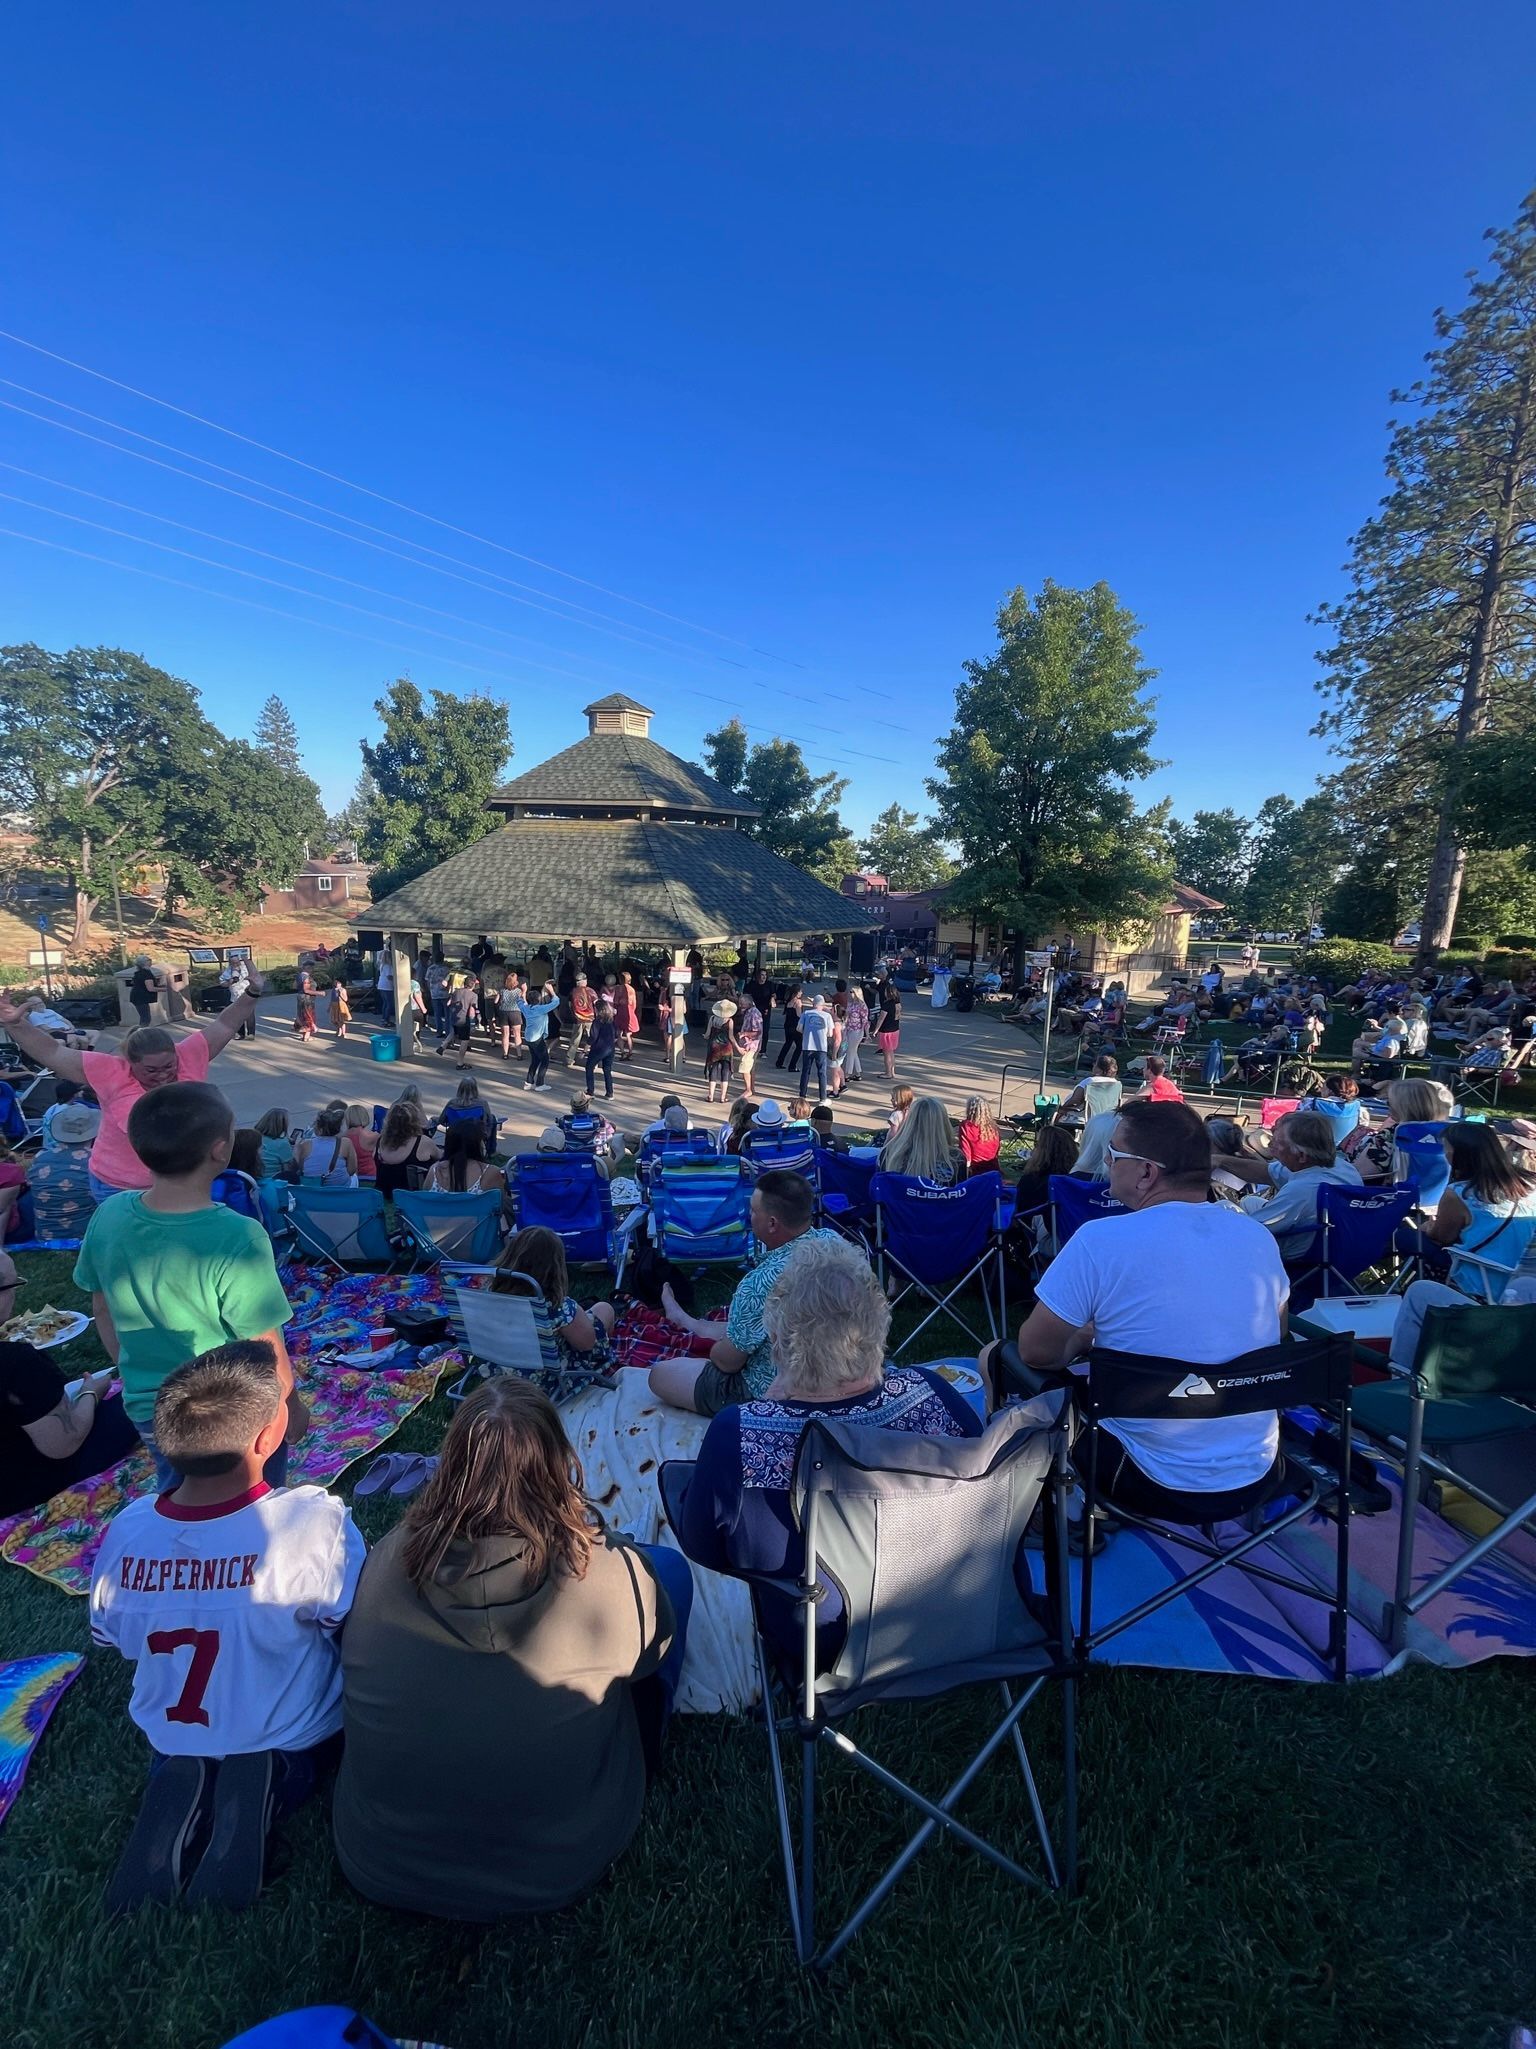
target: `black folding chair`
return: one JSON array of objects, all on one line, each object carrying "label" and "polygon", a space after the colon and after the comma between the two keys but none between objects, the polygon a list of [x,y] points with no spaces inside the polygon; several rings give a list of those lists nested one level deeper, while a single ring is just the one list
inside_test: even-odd
[{"label": "black folding chair", "polygon": [[[1085,1428],[1074,1459],[1084,1480],[1086,1528],[1096,1514],[1172,1541],[1202,1556],[1203,1564],[1096,1629],[1092,1617],[1094,1566],[1091,1540],[1083,1556],[1077,1655],[1084,1662],[1106,1642],[1226,1568],[1238,1567],[1251,1577],[1325,1603],[1330,1610],[1327,1654],[1337,1681],[1346,1680],[1350,1513],[1352,1339],[1343,1333],[1263,1347],[1216,1366],[1093,1348],[1086,1377],[1074,1381],[1074,1395]],[[1132,1510],[1101,1489],[1099,1467],[1104,1423],[1115,1420],[1190,1424],[1302,1407],[1334,1413],[1338,1435],[1312,1434],[1308,1458],[1283,1445],[1268,1472],[1251,1484],[1211,1495],[1202,1502],[1202,1522],[1188,1522],[1187,1495],[1168,1496],[1144,1475],[1137,1491],[1144,1508]],[[1293,1525],[1320,1511],[1337,1525],[1337,1567],[1332,1590],[1259,1563],[1251,1554]],[[1245,1537],[1223,1543],[1216,1526],[1241,1521],[1249,1526]],[[1264,1509],[1280,1501],[1290,1502],[1266,1520]]]}]

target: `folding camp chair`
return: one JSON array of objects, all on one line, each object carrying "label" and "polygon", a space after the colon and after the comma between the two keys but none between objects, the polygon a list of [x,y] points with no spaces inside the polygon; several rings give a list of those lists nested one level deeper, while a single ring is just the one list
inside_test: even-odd
[{"label": "folding camp chair", "polygon": [[[1350,1507],[1352,1338],[1346,1332],[1257,1349],[1218,1366],[1092,1348],[1087,1375],[1073,1378],[1074,1400],[1085,1427],[1074,1457],[1084,1480],[1084,1511],[1090,1531],[1096,1513],[1199,1553],[1205,1562],[1095,1630],[1092,1619],[1093,1545],[1084,1546],[1076,1653],[1083,1665],[1106,1642],[1228,1566],[1326,1604],[1330,1609],[1327,1654],[1337,1681],[1347,1679]],[[1196,1526],[1185,1522],[1187,1496],[1173,1495],[1166,1511],[1138,1512],[1117,1503],[1099,1489],[1101,1425],[1112,1419],[1190,1424],[1304,1406],[1337,1416],[1337,1437],[1315,1434],[1308,1460],[1282,1448],[1269,1472],[1253,1484],[1209,1496],[1209,1519]],[[1318,1513],[1326,1514],[1337,1526],[1336,1571],[1332,1589],[1255,1562],[1250,1554],[1287,1528]],[[1217,1539],[1216,1526],[1246,1519],[1248,1534],[1225,1545]],[[1154,1501],[1160,1490],[1147,1480],[1140,1499]],[[1268,1521],[1259,1520],[1267,1504],[1283,1504]]]},{"label": "folding camp chair", "polygon": [[[1066,1568],[1066,1432],[1063,1408],[1010,1404],[974,1439],[929,1438],[821,1418],[811,1420],[800,1437],[791,1490],[792,1510],[805,1548],[801,1579],[773,1586],[799,1605],[805,1629],[798,1658],[775,1657],[760,1628],[758,1658],[774,1800],[797,1959],[821,1970],[860,1932],[922,1849],[944,1830],[1017,1882],[1050,1890],[1075,1883],[1076,1823],[1075,1671],[1065,1652],[1071,1629]],[[817,1762],[824,1745],[922,1814],[923,1822],[829,1940],[816,1942]],[[968,1764],[937,1799],[928,1798],[861,1748],[839,1724],[854,1710],[891,1702],[932,1700],[981,1681],[998,1685],[1006,1712]],[[956,1817],[956,1806],[995,1754],[1012,1742],[1041,1849],[1041,1872],[1031,1871]],[[1062,1684],[1064,1746],[1061,1859],[1058,1863],[1020,1724],[1024,1714],[1051,1678]],[[1022,1599],[1017,1578],[1022,1539],[1044,1497],[1050,1599]],[[792,1826],[780,1736],[799,1735],[802,1766],[798,1847]],[[840,1601],[847,1628],[837,1653],[818,1671],[818,1632],[830,1598]],[[668,1464],[661,1471],[663,1501],[670,1511],[691,1468]]]},{"label": "folding camp chair", "polygon": [[1495,1068],[1474,1070],[1469,1074],[1461,1074],[1458,1062],[1452,1085],[1458,1101],[1464,1105],[1477,1104],[1496,1109],[1502,1089],[1518,1082],[1536,1050],[1536,1038],[1507,1049],[1506,1057]]},{"label": "folding camp chair", "polygon": [[744,1174],[754,1183],[763,1172],[780,1169],[801,1173],[815,1187],[819,1187],[818,1167],[819,1150],[809,1123],[795,1122],[773,1132],[750,1131],[743,1141],[738,1155]]},{"label": "folding camp chair", "polygon": [[[916,1177],[877,1172],[870,1183],[876,1218],[876,1246],[883,1278],[894,1272],[898,1285],[891,1299],[893,1312],[912,1293],[926,1299],[933,1307],[889,1355],[896,1361],[940,1315],[947,1314],[979,1345],[1000,1336],[1006,1315],[1003,1233],[1006,1226],[1004,1185],[1000,1174],[992,1170],[946,1188]],[[956,1306],[959,1295],[973,1280],[978,1280],[987,1327],[985,1338]]]},{"label": "folding camp chair", "polygon": [[1447,1126],[1443,1121],[1399,1124],[1393,1133],[1395,1152],[1393,1167],[1395,1179],[1417,1184],[1417,1205],[1427,1210],[1435,1208],[1449,1183],[1450,1167],[1442,1141]]},{"label": "folding camp chair", "polygon": [[752,1188],[735,1157],[665,1159],[659,1163],[651,1187],[651,1211],[655,1242],[663,1255],[682,1265],[745,1265],[752,1254],[750,1207]]},{"label": "folding camp chair", "polygon": [[560,1153],[517,1156],[514,1164],[513,1191],[519,1229],[538,1225],[553,1230],[561,1239],[569,1264],[611,1264],[615,1256],[615,1221],[610,1187],[591,1154],[578,1153],[570,1157]]},{"label": "folding camp chair", "polygon": [[[1361,1387],[1354,1392],[1358,1426],[1401,1458],[1404,1473],[1394,1599],[1387,1613],[1387,1641],[1392,1651],[1402,1650],[1409,1621],[1432,1600],[1523,1526],[1536,1535],[1536,1491],[1510,1508],[1456,1466],[1456,1454],[1506,1438],[1527,1437],[1536,1429],[1536,1304],[1495,1307],[1436,1305],[1425,1312],[1421,1341],[1410,1375]],[[1415,1592],[1412,1586],[1416,1511],[1424,1473],[1462,1489],[1498,1518],[1497,1524]]]},{"label": "folding camp chair", "polygon": [[1321,1295],[1353,1292],[1358,1276],[1382,1264],[1392,1254],[1394,1236],[1420,1198],[1416,1182],[1372,1188],[1324,1184],[1317,1194],[1318,1228],[1309,1246],[1285,1261],[1291,1276],[1291,1308],[1301,1310]]},{"label": "folding camp chair", "polygon": [[448,1280],[454,1303],[454,1333],[470,1357],[466,1370],[448,1391],[450,1402],[463,1399],[474,1379],[487,1377],[491,1372],[514,1372],[536,1381],[556,1402],[598,1382],[608,1385],[606,1368],[585,1370],[564,1365],[556,1343],[554,1322],[541,1289],[532,1277],[515,1271],[498,1272],[496,1289],[453,1276]]},{"label": "folding camp chair", "polygon": [[878,1169],[878,1159],[859,1159],[831,1150],[824,1150],[819,1163],[822,1219],[825,1223],[851,1239],[865,1250],[868,1246],[868,1231],[874,1224],[875,1210],[870,1186]]},{"label": "folding camp chair", "polygon": [[411,1270],[433,1266],[445,1259],[482,1264],[493,1260],[500,1245],[501,1192],[400,1191],[395,1195],[396,1215],[408,1234],[411,1247]]},{"label": "folding camp chair", "polygon": [[386,1226],[384,1200],[376,1188],[334,1189],[301,1185],[292,1188],[288,1219],[299,1249],[326,1261],[341,1272],[349,1265],[390,1267],[396,1254]]},{"label": "folding camp chair", "polygon": [[1058,1253],[1080,1227],[1094,1220],[1130,1214],[1127,1208],[1109,1193],[1107,1182],[1086,1180],[1071,1176],[1051,1175],[1048,1182],[1052,1251]]},{"label": "folding camp chair", "polygon": [[234,1168],[227,1168],[215,1177],[210,1193],[213,1201],[251,1220],[264,1223],[263,1208],[258,1184],[252,1176]]}]

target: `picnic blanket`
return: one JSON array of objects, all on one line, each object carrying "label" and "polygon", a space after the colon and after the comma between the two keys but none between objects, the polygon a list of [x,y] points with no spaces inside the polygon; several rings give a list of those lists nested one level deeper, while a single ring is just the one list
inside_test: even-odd
[{"label": "picnic blanket", "polygon": [[[290,1270],[284,1277],[296,1314],[286,1333],[297,1387],[311,1407],[311,1426],[290,1455],[289,1479],[324,1485],[390,1438],[406,1417],[430,1398],[443,1371],[462,1369],[463,1355],[451,1350],[406,1368],[372,1370],[351,1368],[319,1355],[332,1347],[355,1348],[390,1309],[440,1300],[435,1276],[352,1275],[334,1278],[330,1286],[310,1270]],[[152,1490],[154,1466],[140,1447],[115,1466],[62,1492],[41,1508],[0,1521],[0,1556],[73,1594],[87,1595],[102,1535],[110,1520],[131,1500]]]},{"label": "picnic blanket", "polygon": [[[593,1389],[565,1404],[561,1415],[584,1472],[587,1494],[608,1527],[645,1542],[677,1546],[662,1514],[657,1473],[664,1460],[695,1458],[707,1427],[707,1419],[657,1403],[640,1373],[624,1373],[616,1391]],[[676,1707],[683,1713],[743,1712],[758,1695],[750,1600],[743,1584],[694,1566],[695,1595]]]},{"label": "picnic blanket", "polygon": [[[1352,1518],[1349,1591],[1348,1670],[1352,1678],[1380,1677],[1412,1659],[1460,1669],[1496,1656],[1536,1656],[1536,1544],[1521,1535],[1471,1568],[1408,1623],[1404,1652],[1394,1655],[1386,1647],[1384,1611],[1392,1597],[1401,1501],[1400,1475],[1383,1462],[1377,1469],[1393,1500],[1387,1513]],[[1298,1680],[1328,1680],[1332,1675],[1326,1652],[1329,1612],[1321,1602],[1254,1580],[1236,1568],[1223,1568],[1198,1587],[1107,1642],[1094,1655],[1095,1662]],[[1113,1534],[1094,1567],[1094,1624],[1097,1629],[1194,1568],[1201,1558],[1179,1543],[1124,1528]],[[1336,1573],[1336,1528],[1317,1514],[1250,1554],[1257,1563],[1331,1590]],[[1413,1585],[1422,1586],[1470,1545],[1467,1533],[1421,1505],[1416,1518]],[[1244,1532],[1234,1524],[1217,1532],[1223,1542],[1235,1542]],[[1074,1559],[1071,1569],[1075,1613],[1080,1567]],[[1037,1587],[1043,1584],[1042,1560],[1030,1560]]]},{"label": "picnic blanket", "polygon": [[[637,1301],[625,1306],[616,1324],[613,1339],[614,1362],[622,1366],[648,1369],[658,1360],[670,1357],[690,1357],[707,1358],[714,1338],[695,1338],[671,1323],[662,1311]],[[723,1336],[726,1310],[722,1308],[710,1312],[711,1318],[720,1322]]]},{"label": "picnic blanket", "polygon": [[4,1821],[19,1794],[33,1752],[56,1705],[84,1668],[84,1656],[63,1653],[38,1655],[0,1663],[0,1825]]}]

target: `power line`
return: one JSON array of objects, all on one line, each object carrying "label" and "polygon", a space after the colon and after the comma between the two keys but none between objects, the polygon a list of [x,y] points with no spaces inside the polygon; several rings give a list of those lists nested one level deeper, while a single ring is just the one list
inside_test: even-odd
[{"label": "power line", "polygon": [[800,668],[802,664],[653,605],[502,544],[272,446],[53,351],[9,331],[0,329],[0,337],[219,433],[384,504],[565,579],[718,640],[791,667]]},{"label": "power line", "polygon": [[[490,669],[438,651],[424,651],[327,620],[313,618],[261,600],[245,597],[238,593],[222,591],[142,565],[131,564],[23,531],[0,526],[0,537],[20,540],[47,550],[64,554],[129,574],[140,576],[217,600],[259,610],[296,623],[353,638],[417,659],[438,661],[504,683],[511,679],[505,669]],[[253,576],[258,573],[238,570],[234,565],[220,564],[142,537],[120,535],[145,545],[155,546],[230,573]],[[801,749],[807,759],[837,766],[840,758],[813,749]],[[119,535],[119,531],[69,514],[55,511],[54,516],[69,518],[112,535]],[[327,599],[293,586],[277,584],[279,588],[320,601],[341,604],[346,601]],[[391,622],[386,616],[366,612],[365,616],[381,618],[384,622],[411,625],[415,622]],[[766,733],[774,730],[754,724],[746,728],[751,732]],[[0,497],[24,504],[32,503],[1,492]],[[478,651],[501,655],[500,650],[486,649]],[[262,582],[275,583],[275,579],[257,578]],[[348,606],[348,609],[364,612],[364,608]],[[776,738],[794,737],[774,732]],[[462,643],[474,649],[475,643]],[[49,511],[53,508],[39,507],[37,509]],[[701,692],[696,694],[708,697],[708,693]]]}]

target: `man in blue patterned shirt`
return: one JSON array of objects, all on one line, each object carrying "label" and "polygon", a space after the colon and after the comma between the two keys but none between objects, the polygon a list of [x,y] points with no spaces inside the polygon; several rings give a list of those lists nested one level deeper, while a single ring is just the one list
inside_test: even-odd
[{"label": "man in blue patterned shirt", "polygon": [[777,1279],[804,1243],[837,1238],[838,1233],[811,1227],[816,1199],[810,1181],[788,1168],[764,1171],[755,1184],[750,1207],[751,1229],[764,1252],[736,1287],[722,1337],[718,1320],[691,1316],[678,1303],[669,1285],[663,1289],[662,1305],[671,1322],[695,1338],[714,1340],[708,1361],[680,1357],[657,1361],[650,1371],[652,1393],[673,1406],[708,1416],[764,1393],[774,1378],[774,1362],[764,1320],[764,1305]]}]

